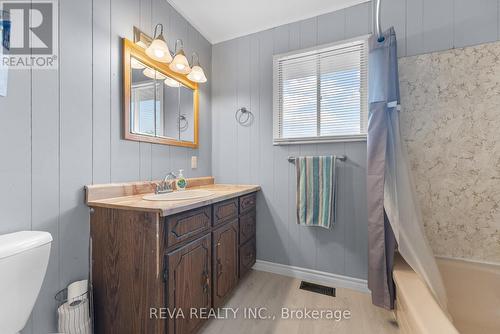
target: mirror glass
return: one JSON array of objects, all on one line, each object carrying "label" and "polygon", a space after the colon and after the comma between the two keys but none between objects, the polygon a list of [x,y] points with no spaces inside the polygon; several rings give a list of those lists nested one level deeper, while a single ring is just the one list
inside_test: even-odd
[{"label": "mirror glass", "polygon": [[137,135],[169,139],[185,142],[193,143],[195,138],[194,133],[194,90],[185,86],[175,79],[145,64],[131,55],[130,62],[131,83],[130,86],[130,132]]}]

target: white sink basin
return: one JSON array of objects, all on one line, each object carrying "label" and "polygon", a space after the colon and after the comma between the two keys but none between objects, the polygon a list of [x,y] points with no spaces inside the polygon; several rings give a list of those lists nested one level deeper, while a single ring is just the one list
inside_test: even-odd
[{"label": "white sink basin", "polygon": [[197,199],[212,196],[213,192],[207,190],[199,189],[193,189],[195,190],[176,191],[168,193],[160,194],[150,194],[143,196],[143,200],[156,201],[173,201],[186,200]]}]

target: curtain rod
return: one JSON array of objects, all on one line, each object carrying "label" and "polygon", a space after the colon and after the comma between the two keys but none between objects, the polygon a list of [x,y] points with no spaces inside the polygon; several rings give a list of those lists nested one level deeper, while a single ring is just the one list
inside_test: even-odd
[{"label": "curtain rod", "polygon": [[382,32],[381,22],[380,18],[381,12],[381,0],[376,0],[375,9],[376,14],[375,17],[375,26],[378,42],[383,42],[385,39]]}]

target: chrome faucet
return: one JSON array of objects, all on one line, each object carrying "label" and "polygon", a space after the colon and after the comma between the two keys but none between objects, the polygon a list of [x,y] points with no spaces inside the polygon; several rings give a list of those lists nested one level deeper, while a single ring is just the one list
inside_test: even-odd
[{"label": "chrome faucet", "polygon": [[155,194],[161,194],[166,193],[173,192],[174,188],[173,186],[177,177],[173,172],[169,172],[164,178],[162,182],[158,183],[155,188]]}]

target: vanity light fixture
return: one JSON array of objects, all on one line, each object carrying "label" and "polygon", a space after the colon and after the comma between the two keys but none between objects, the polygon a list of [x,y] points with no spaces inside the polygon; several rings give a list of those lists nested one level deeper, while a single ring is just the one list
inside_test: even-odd
[{"label": "vanity light fixture", "polygon": [[[145,51],[148,56],[157,61],[165,63],[169,63],[173,60],[169,50],[166,42],[163,36],[163,25],[159,23],[155,26],[154,31],[153,40],[150,44]],[[158,28],[160,28],[159,34],[157,35]]]},{"label": "vanity light fixture", "polygon": [[167,77],[163,74],[151,68],[147,67],[143,70],[143,75],[151,79],[163,80]]},{"label": "vanity light fixture", "polygon": [[[200,83],[204,83],[208,81],[201,66],[200,65],[199,61],[199,57],[197,53],[193,51],[192,58],[192,66],[193,64],[191,71],[187,76],[188,79],[194,82]],[[196,58],[196,63],[195,61]]]},{"label": "vanity light fixture", "polygon": [[[188,62],[183,49],[183,44],[182,40],[178,39],[175,44],[175,48],[176,52],[174,57],[172,61],[169,66],[169,68],[173,71],[177,73],[183,74],[187,74],[191,72],[191,69]],[[179,49],[178,47],[179,44]]]},{"label": "vanity light fixture", "polygon": [[169,77],[167,77],[164,82],[167,86],[175,88],[177,88],[181,86],[181,84],[177,81]]},{"label": "vanity light fixture", "polygon": [[140,62],[140,61],[135,58],[131,57],[131,62],[130,60],[131,68],[134,69],[144,69],[145,67],[145,65]]}]

